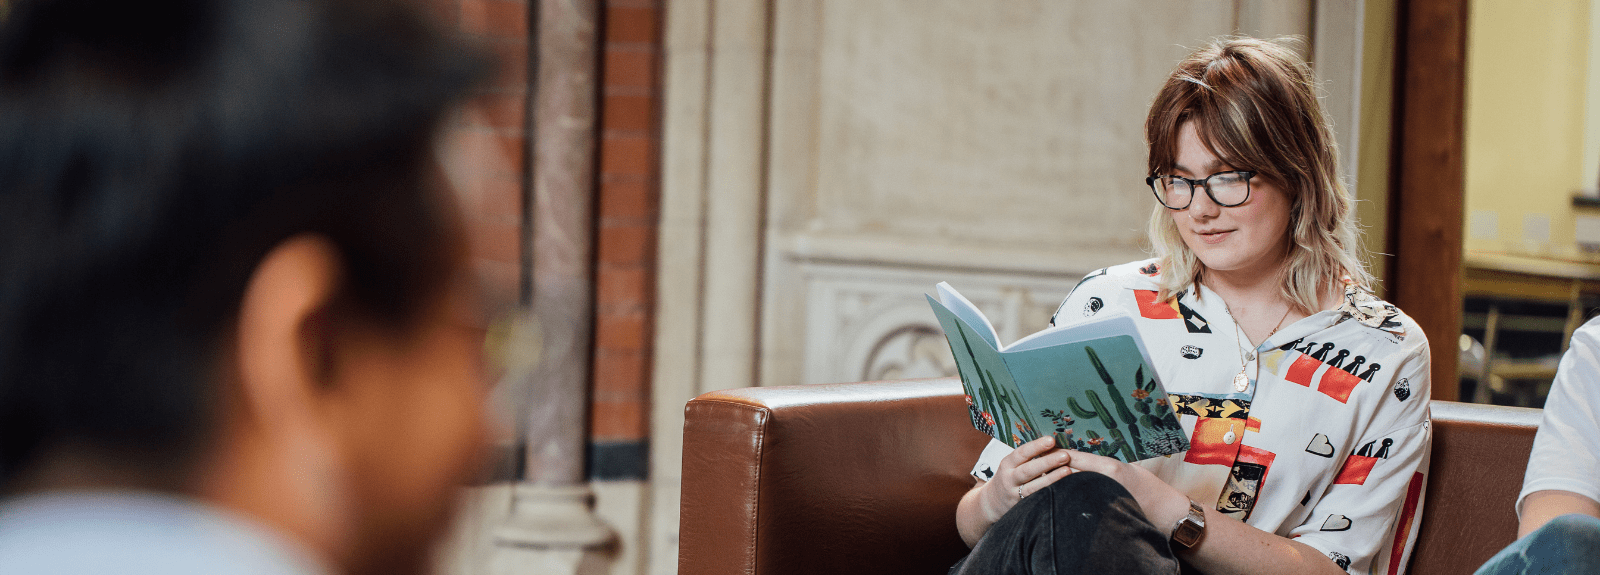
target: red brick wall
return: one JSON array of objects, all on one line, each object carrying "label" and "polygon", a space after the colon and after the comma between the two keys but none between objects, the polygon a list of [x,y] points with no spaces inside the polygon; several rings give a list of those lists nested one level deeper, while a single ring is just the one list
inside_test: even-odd
[{"label": "red brick wall", "polygon": [[[663,0],[602,0],[600,122],[595,243],[595,331],[590,423],[590,476],[605,479],[643,478],[647,466],[653,305],[657,228],[660,85],[659,78]],[[515,304],[523,284],[521,225],[526,137],[524,113],[528,90],[529,0],[428,0],[440,20],[478,39],[499,58],[500,72],[448,132],[464,144],[456,186],[473,243],[473,259],[496,305]]]},{"label": "red brick wall", "polygon": [[649,430],[650,371],[653,334],[652,328],[659,190],[657,161],[660,138],[658,115],[660,104],[661,0],[607,0],[603,3],[600,188],[597,216],[596,319],[593,401],[591,407],[591,476],[602,478],[642,478],[646,467]]},{"label": "red brick wall", "polygon": [[492,307],[503,309],[518,303],[524,285],[522,222],[527,136],[524,119],[528,92],[529,0],[430,0],[442,21],[467,33],[492,53],[498,63],[496,77],[480,90],[455,123],[448,127],[447,137],[456,138],[462,144],[459,155],[446,161],[457,163],[455,187],[472,244],[473,262],[483,280]]}]

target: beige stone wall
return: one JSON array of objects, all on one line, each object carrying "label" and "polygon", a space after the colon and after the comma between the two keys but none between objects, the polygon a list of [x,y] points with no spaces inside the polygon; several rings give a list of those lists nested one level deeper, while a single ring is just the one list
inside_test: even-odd
[{"label": "beige stone wall", "polygon": [[[1152,206],[1144,185],[1143,121],[1150,99],[1176,61],[1208,38],[1232,31],[1240,18],[1233,2],[1180,1],[1129,3],[1043,1],[993,3],[882,0],[871,2],[778,1],[773,23],[768,171],[759,371],[762,386],[860,379],[868,363],[887,360],[869,353],[895,344],[887,339],[909,326],[933,326],[920,294],[945,279],[965,291],[984,291],[1011,339],[1039,329],[1075,280],[1093,269],[1142,257],[1143,228]],[[1305,34],[1309,19],[1301,12],[1300,24],[1280,32]]]}]

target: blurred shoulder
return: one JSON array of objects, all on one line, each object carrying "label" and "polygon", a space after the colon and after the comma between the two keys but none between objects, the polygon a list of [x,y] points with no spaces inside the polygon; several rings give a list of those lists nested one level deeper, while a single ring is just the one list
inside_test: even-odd
[{"label": "blurred shoulder", "polygon": [[1577,328],[1572,334],[1570,347],[1577,347],[1581,346],[1593,350],[1600,351],[1600,315],[1589,320]]}]

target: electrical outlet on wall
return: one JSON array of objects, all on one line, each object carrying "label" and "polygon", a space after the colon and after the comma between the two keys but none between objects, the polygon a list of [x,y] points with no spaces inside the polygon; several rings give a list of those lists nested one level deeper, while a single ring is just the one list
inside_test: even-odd
[{"label": "electrical outlet on wall", "polygon": [[1600,216],[1580,215],[1575,218],[1575,240],[1585,251],[1600,251]]},{"label": "electrical outlet on wall", "polygon": [[1472,239],[1483,240],[1494,240],[1499,238],[1498,221],[1498,213],[1490,210],[1473,210],[1470,215],[1469,226],[1469,234]]},{"label": "electrical outlet on wall", "polygon": [[1551,236],[1551,220],[1549,214],[1537,213],[1524,214],[1522,239],[1529,245],[1542,247],[1550,242]]}]

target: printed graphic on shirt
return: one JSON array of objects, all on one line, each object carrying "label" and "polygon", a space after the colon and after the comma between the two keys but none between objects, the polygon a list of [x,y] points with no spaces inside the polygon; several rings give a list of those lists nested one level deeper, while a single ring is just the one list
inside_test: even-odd
[{"label": "printed graphic on shirt", "polygon": [[1351,561],[1349,557],[1338,552],[1330,552],[1329,556],[1339,568],[1347,571]]},{"label": "printed graphic on shirt", "polygon": [[1329,440],[1327,436],[1321,433],[1316,433],[1305,449],[1306,452],[1325,458],[1332,458],[1335,453],[1335,449]]},{"label": "printed graphic on shirt", "polygon": [[1169,397],[1176,412],[1181,415],[1191,415],[1208,418],[1224,418],[1243,419],[1248,417],[1250,406],[1250,400],[1212,397],[1201,395],[1190,395],[1170,394]]},{"label": "printed graphic on shirt", "polygon": [[1203,349],[1193,345],[1183,345],[1179,352],[1185,359],[1198,359],[1202,356],[1204,351]]},{"label": "printed graphic on shirt", "polygon": [[1422,472],[1415,472],[1408,485],[1406,497],[1404,503],[1399,511],[1396,523],[1395,537],[1390,551],[1388,575],[1397,575],[1400,566],[1404,564],[1403,554],[1421,498],[1425,477]]},{"label": "printed graphic on shirt", "polygon": [[1102,309],[1104,307],[1104,303],[1102,299],[1098,297],[1091,297],[1084,307],[1083,314],[1086,317],[1092,316]]},{"label": "printed graphic on shirt", "polygon": [[1364,485],[1378,460],[1389,458],[1389,450],[1394,441],[1389,438],[1384,438],[1381,442],[1381,446],[1374,449],[1375,442],[1369,442],[1361,447],[1356,453],[1349,456],[1341,468],[1333,483],[1340,484]]},{"label": "printed graphic on shirt", "polygon": [[1187,333],[1212,333],[1209,322],[1198,312],[1181,302],[1183,291],[1164,301],[1157,301],[1158,292],[1151,290],[1134,290],[1135,299],[1141,316],[1147,319],[1163,320],[1168,319],[1183,319]]},{"label": "printed graphic on shirt", "polygon": [[1071,300],[1072,294],[1080,287],[1092,279],[1107,275],[1108,268],[1101,268],[1084,276],[1069,292],[1067,297],[1050,318],[1049,325],[1058,325],[1057,321],[1066,302]]},{"label": "printed graphic on shirt", "polygon": [[1402,341],[1406,334],[1404,327],[1398,320],[1399,310],[1393,305],[1360,288],[1347,279],[1346,283],[1345,300],[1339,309],[1345,318],[1355,319],[1361,324],[1388,332]]},{"label": "printed graphic on shirt", "polygon": [[1403,402],[1409,398],[1411,394],[1408,378],[1401,377],[1398,381],[1393,389],[1393,393],[1398,400]]},{"label": "printed graphic on shirt", "polygon": [[1185,453],[1184,462],[1200,465],[1233,465],[1237,458],[1246,424],[1245,419],[1200,417],[1196,422],[1194,430],[1190,438],[1190,449]]},{"label": "printed graphic on shirt", "polygon": [[1212,333],[1208,321],[1192,309],[1178,301],[1177,305],[1180,313],[1185,321],[1185,325],[1189,333]]},{"label": "printed graphic on shirt", "polygon": [[1138,273],[1152,277],[1159,275],[1160,271],[1159,265],[1153,262],[1140,268]]},{"label": "printed graphic on shirt", "polygon": [[1176,298],[1165,301],[1157,301],[1157,292],[1152,290],[1134,290],[1135,298],[1141,317],[1158,320],[1171,319],[1179,319],[1183,317],[1179,312]]},{"label": "printed graphic on shirt", "polygon": [[[1300,353],[1283,374],[1284,380],[1306,387],[1314,387],[1320,392],[1344,404],[1359,383],[1371,380],[1382,367],[1379,363],[1368,363],[1364,356],[1356,355],[1346,364],[1352,353],[1346,349],[1339,349],[1337,353],[1329,355],[1337,347],[1331,342],[1325,342],[1318,347],[1317,342],[1307,342],[1304,346],[1294,350]],[[1292,349],[1302,340],[1295,340],[1279,349]],[[1355,374],[1360,369],[1360,375]]]},{"label": "printed graphic on shirt", "polygon": [[1338,514],[1330,514],[1324,521],[1320,527],[1320,531],[1331,532],[1337,532],[1349,530],[1352,525],[1352,523],[1348,517]]},{"label": "printed graphic on shirt", "polygon": [[[1358,354],[1352,358],[1349,350],[1339,349],[1337,353],[1333,353],[1336,348],[1335,344],[1331,342],[1324,342],[1319,347],[1318,342],[1306,342],[1304,338],[1299,338],[1277,348],[1282,351],[1297,351],[1313,359],[1357,376],[1366,381],[1372,381],[1372,378],[1382,366],[1376,363],[1367,364],[1368,359]],[[1346,366],[1347,357],[1350,363]]]},{"label": "printed graphic on shirt", "polygon": [[1259,357],[1262,365],[1267,372],[1274,373],[1278,373],[1283,359],[1288,353],[1280,349],[1273,349],[1268,351],[1261,353]]},{"label": "printed graphic on shirt", "polygon": [[1263,486],[1275,456],[1272,452],[1250,446],[1242,446],[1238,452],[1238,459],[1233,464],[1229,477],[1219,498],[1216,510],[1242,521],[1247,521]]},{"label": "printed graphic on shirt", "polygon": [[1350,395],[1361,380],[1357,377],[1337,368],[1331,367],[1324,371],[1317,384],[1317,390],[1326,395],[1343,403],[1347,402]]}]

